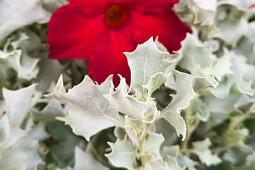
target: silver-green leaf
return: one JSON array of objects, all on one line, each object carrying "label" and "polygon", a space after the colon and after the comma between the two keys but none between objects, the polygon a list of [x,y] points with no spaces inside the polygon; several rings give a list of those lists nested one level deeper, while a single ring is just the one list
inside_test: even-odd
[{"label": "silver-green leaf", "polygon": [[184,140],[186,136],[186,127],[184,119],[182,118],[180,114],[181,110],[185,109],[186,108],[190,105],[190,102],[195,95],[197,91],[201,90],[208,87],[216,87],[218,83],[217,82],[216,80],[211,77],[204,75],[201,71],[200,67],[198,66],[197,66],[194,71],[191,75],[174,70],[174,74],[176,78],[175,87],[176,91],[176,95],[173,95],[173,98],[171,102],[162,112],[163,117],[176,129],[178,135],[181,134],[182,136],[182,140]]},{"label": "silver-green leaf", "polygon": [[127,53],[123,53],[127,56],[129,66],[131,70],[131,88],[135,89],[138,96],[142,98],[146,99],[147,95],[147,89],[143,87],[148,84],[153,76],[154,76],[159,73],[164,73],[166,68],[170,65],[171,65],[172,62],[167,59],[169,55],[169,53],[167,52],[163,52],[159,50],[153,41],[153,38],[151,38],[143,44],[138,46],[134,52]]},{"label": "silver-green leaf", "polygon": [[118,140],[114,143],[109,143],[110,147],[111,147],[112,151],[111,153],[106,155],[112,164],[117,167],[121,167],[129,169],[134,169],[133,164],[137,153],[137,149],[136,148],[131,142],[126,139],[122,140],[123,141],[116,139]]},{"label": "silver-green leaf", "polygon": [[60,102],[70,107],[68,114],[64,117],[58,117],[58,119],[65,122],[65,123],[70,125],[74,133],[82,136],[89,140],[91,136],[104,129],[114,126],[123,126],[123,122],[118,112],[114,107],[110,107],[110,102],[103,96],[109,93],[111,85],[112,80],[112,76],[110,76],[100,85],[95,84],[88,76],[85,76],[84,80],[78,85],[69,90],[67,94],[64,88],[62,75],[61,76],[53,92],[46,96],[56,98]]},{"label": "silver-green leaf", "polygon": [[114,92],[114,86],[112,83],[111,89],[109,94],[105,95],[105,96],[110,102],[112,106],[113,107],[117,109],[120,112],[138,120],[146,122],[151,121],[155,119],[158,112],[156,110],[156,113],[152,112],[151,119],[150,118],[149,120],[147,115],[150,111],[150,109],[155,107],[153,102],[152,101],[148,102],[144,102],[140,101],[136,98],[128,94],[128,86],[127,86],[125,78],[124,78],[120,76],[120,83]]}]

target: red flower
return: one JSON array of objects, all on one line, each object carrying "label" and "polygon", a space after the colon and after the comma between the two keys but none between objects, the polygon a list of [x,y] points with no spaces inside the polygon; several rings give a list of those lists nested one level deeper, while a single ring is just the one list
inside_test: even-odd
[{"label": "red flower", "polygon": [[89,59],[89,64],[88,68],[91,78],[99,83],[103,82],[108,75],[114,74],[114,83],[116,84],[119,80],[116,74],[120,74],[130,82],[130,70],[127,63],[127,60],[123,53],[125,51],[130,52],[134,50],[138,44],[145,42],[152,36],[159,36],[159,41],[165,45],[170,52],[180,48],[180,42],[185,38],[186,32],[191,31],[177,17],[172,10],[173,4],[178,2],[178,0],[69,0],[69,4],[59,8],[53,15],[49,23],[48,34],[48,41],[50,49],[50,53],[49,58],[54,59],[74,58],[83,59]]}]

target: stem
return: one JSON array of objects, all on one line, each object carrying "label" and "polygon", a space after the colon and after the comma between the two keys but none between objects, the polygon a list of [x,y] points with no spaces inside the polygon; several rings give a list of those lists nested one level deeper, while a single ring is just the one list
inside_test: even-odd
[{"label": "stem", "polygon": [[181,147],[181,152],[186,152],[186,150],[187,150],[190,139],[193,133],[199,124],[200,123],[200,119],[195,119],[195,123],[193,118],[193,121],[191,118],[191,109],[194,102],[199,96],[199,94],[196,94],[191,101],[189,106],[185,111],[185,121],[187,128],[187,136]]},{"label": "stem", "polygon": [[197,119],[194,124],[191,128],[187,128],[187,136],[184,142],[183,143],[182,148],[181,146],[181,151],[184,152],[187,150],[188,146],[188,144],[193,133],[197,127],[199,125],[200,121],[201,120]]},{"label": "stem", "polygon": [[253,118],[255,118],[255,114],[254,116],[253,113],[249,111],[246,111],[242,117],[241,120],[235,123],[234,124],[235,127],[241,126],[242,123],[248,119]]},{"label": "stem", "polygon": [[143,147],[144,142],[146,137],[148,133],[148,131],[151,126],[151,124],[143,123],[143,128],[141,136],[138,138],[139,142],[138,150],[138,154],[141,160],[141,166],[138,167],[139,170],[144,170],[145,166],[148,162],[148,159],[146,158],[146,154],[142,153],[144,152]]},{"label": "stem", "polygon": [[143,126],[145,130],[143,131],[141,137],[139,141],[139,152],[142,153],[143,151],[143,143],[148,133],[148,130],[150,126],[147,125],[149,124],[143,123]]}]

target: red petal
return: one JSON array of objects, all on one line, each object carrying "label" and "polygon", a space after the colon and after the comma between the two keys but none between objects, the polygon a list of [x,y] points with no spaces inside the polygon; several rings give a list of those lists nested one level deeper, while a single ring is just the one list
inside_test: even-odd
[{"label": "red petal", "polygon": [[84,5],[89,8],[94,10],[99,13],[105,13],[106,10],[111,3],[113,3],[114,0],[69,0],[69,3],[74,4],[79,4]]},{"label": "red petal", "polygon": [[167,48],[169,52],[171,52],[175,50],[177,50],[181,47],[180,42],[186,37],[186,33],[191,31],[187,26],[183,24],[175,14],[174,12],[170,11],[163,17],[158,17],[154,15],[149,14],[147,15],[143,15],[137,12],[132,12],[130,17],[132,17],[132,23],[129,23],[135,26],[132,29],[133,39],[135,42],[140,44],[146,41],[152,36],[157,37],[155,36],[159,36],[159,41],[164,44]]},{"label": "red petal", "polygon": [[94,81],[98,81],[96,82],[101,83],[111,74],[114,74],[114,81],[115,87],[119,82],[119,78],[116,74],[120,74],[127,79],[127,83],[130,83],[130,70],[128,66],[127,60],[123,52],[130,52],[134,50],[135,46],[132,42],[130,33],[128,29],[124,29],[126,30],[114,30],[110,33],[108,38],[100,45],[90,59],[88,68],[90,75]]},{"label": "red petal", "polygon": [[144,13],[153,13],[161,16],[165,14],[167,10],[171,10],[174,4],[179,2],[179,0],[119,0],[123,3],[126,4],[129,9],[132,10],[138,11]]},{"label": "red petal", "polygon": [[93,52],[97,46],[101,42],[105,39],[108,33],[108,30],[104,22],[104,16],[102,13],[101,15],[95,14],[95,12],[85,6],[73,4],[69,4],[58,9],[53,15],[49,23],[48,30],[48,41],[50,49],[50,58],[55,59],[71,58],[88,59]]}]

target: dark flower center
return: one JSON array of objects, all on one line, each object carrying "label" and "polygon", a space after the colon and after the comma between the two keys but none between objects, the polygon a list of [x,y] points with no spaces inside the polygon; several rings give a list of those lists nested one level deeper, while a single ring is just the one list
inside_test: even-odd
[{"label": "dark flower center", "polygon": [[105,14],[105,21],[106,25],[112,28],[119,28],[124,24],[128,17],[128,12],[124,5],[120,4],[115,4],[115,3],[111,5],[107,10]]}]

